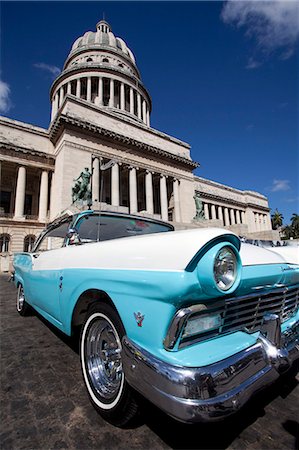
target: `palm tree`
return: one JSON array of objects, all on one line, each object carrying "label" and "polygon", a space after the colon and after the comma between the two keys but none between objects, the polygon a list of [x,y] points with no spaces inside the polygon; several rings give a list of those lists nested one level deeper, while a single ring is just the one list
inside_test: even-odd
[{"label": "palm tree", "polygon": [[283,216],[280,212],[276,209],[272,215],[271,214],[272,229],[276,230],[280,227],[282,226],[284,217]]},{"label": "palm tree", "polygon": [[293,237],[295,238],[299,238],[299,215],[295,213],[294,212],[291,218],[291,226],[293,230]]}]

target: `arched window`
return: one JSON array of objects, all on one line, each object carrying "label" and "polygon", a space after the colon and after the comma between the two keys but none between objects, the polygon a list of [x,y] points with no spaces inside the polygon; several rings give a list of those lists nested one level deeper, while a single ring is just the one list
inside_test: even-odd
[{"label": "arched window", "polygon": [[102,62],[107,63],[109,63],[109,59],[107,58],[103,58]]},{"label": "arched window", "polygon": [[8,252],[9,250],[10,236],[7,234],[1,234],[0,237],[0,252],[5,253],[3,252]]},{"label": "arched window", "polygon": [[124,65],[121,63],[117,65],[121,68],[124,68]]},{"label": "arched window", "polygon": [[36,236],[32,235],[27,235],[24,239],[24,252],[31,252],[36,239]]},{"label": "arched window", "polygon": [[93,59],[89,57],[89,59],[88,57],[86,61],[89,62],[93,62]]}]

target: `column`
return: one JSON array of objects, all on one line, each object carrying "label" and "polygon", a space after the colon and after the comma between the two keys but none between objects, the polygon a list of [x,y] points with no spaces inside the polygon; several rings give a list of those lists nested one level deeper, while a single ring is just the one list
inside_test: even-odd
[{"label": "column", "polygon": [[71,82],[68,82],[67,85],[67,94],[71,94]]},{"label": "column", "polygon": [[166,178],[164,175],[160,175],[160,198],[161,212],[161,216],[162,220],[168,220],[168,206],[167,195]]},{"label": "column", "polygon": [[244,224],[245,224],[245,211],[241,211],[241,223]]},{"label": "column", "polygon": [[137,115],[139,119],[142,119],[141,114],[141,97],[139,93],[137,93]]},{"label": "column", "polygon": [[98,202],[100,201],[99,194],[99,180],[100,176],[99,171],[99,159],[97,158],[96,157],[93,161],[93,165],[92,184],[92,202]]},{"label": "column", "polygon": [[46,222],[47,217],[48,197],[48,173],[47,171],[43,171],[41,175],[40,185],[39,202],[39,213],[38,220],[41,222]]},{"label": "column", "polygon": [[63,101],[64,95],[64,90],[63,86],[61,87],[59,93],[60,91],[59,98],[59,107],[61,107]]},{"label": "column", "polygon": [[228,208],[224,208],[224,218],[225,226],[229,226],[230,224],[229,217]]},{"label": "column", "polygon": [[121,82],[120,87],[120,108],[121,110],[125,110],[125,88],[124,83]]},{"label": "column", "polygon": [[230,209],[230,213],[231,225],[234,225],[235,224],[235,220],[234,211],[233,209]]},{"label": "column", "polygon": [[79,79],[81,78],[77,79],[76,86],[76,97],[79,98],[81,97],[81,79]]},{"label": "column", "polygon": [[119,206],[119,165],[120,164],[116,163],[112,166],[111,173],[111,204],[114,206]]},{"label": "column", "polygon": [[147,111],[147,125],[150,126],[150,119],[149,108]]},{"label": "column", "polygon": [[87,101],[91,102],[91,77],[87,77]]},{"label": "column", "polygon": [[254,213],[255,229],[255,231],[259,231],[259,220],[258,213]]},{"label": "column", "polygon": [[132,213],[136,213],[137,211],[137,185],[136,168],[130,166],[129,171],[129,188],[130,208],[130,212]]},{"label": "column", "polygon": [[98,92],[98,105],[101,106],[103,105],[103,78],[101,77],[99,77]]},{"label": "column", "polygon": [[17,181],[16,192],[15,205],[15,209],[14,218],[23,218],[24,216],[24,204],[25,200],[26,178],[26,171],[25,167],[21,166],[20,166],[18,170]]},{"label": "column", "polygon": [[216,211],[215,206],[213,203],[211,206],[211,215],[213,220],[217,219],[216,218]]},{"label": "column", "polygon": [[218,217],[220,221],[221,219],[222,224],[224,225],[223,215],[223,211],[222,206],[218,206]]},{"label": "column", "polygon": [[240,216],[240,211],[238,210],[236,210],[236,220],[237,224],[240,224],[241,223]]},{"label": "column", "polygon": [[134,114],[134,92],[132,87],[130,87],[130,114]]},{"label": "column", "polygon": [[142,119],[145,124],[146,124],[146,103],[144,99],[142,102]]},{"label": "column", "polygon": [[150,171],[146,171],[145,179],[146,199],[146,210],[149,214],[153,214],[154,210],[153,203],[153,189],[152,174]]},{"label": "column", "polygon": [[180,202],[179,193],[179,182],[176,178],[173,182],[173,189],[174,207],[174,217],[176,222],[181,222]]},{"label": "column", "polygon": [[114,80],[112,79],[110,79],[110,94],[109,103],[109,107],[112,108],[114,107]]},{"label": "column", "polygon": [[204,211],[205,219],[208,220],[209,220],[209,211],[208,204],[206,203],[204,203]]},{"label": "column", "polygon": [[53,97],[52,103],[51,120],[51,122],[54,118],[57,112],[58,106],[57,102],[58,98],[56,93]]}]

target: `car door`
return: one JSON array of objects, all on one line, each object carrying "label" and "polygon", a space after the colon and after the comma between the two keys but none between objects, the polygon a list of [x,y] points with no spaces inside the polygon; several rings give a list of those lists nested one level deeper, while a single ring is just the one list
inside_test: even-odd
[{"label": "car door", "polygon": [[69,226],[69,220],[54,226],[45,234],[34,249],[32,256],[32,266],[28,278],[29,284],[28,289],[32,304],[40,313],[57,325],[61,324],[60,291],[60,287],[65,237]]}]

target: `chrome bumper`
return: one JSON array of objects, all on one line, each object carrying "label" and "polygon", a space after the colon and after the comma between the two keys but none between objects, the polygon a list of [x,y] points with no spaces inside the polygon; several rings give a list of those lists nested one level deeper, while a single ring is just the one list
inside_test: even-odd
[{"label": "chrome bumper", "polygon": [[[289,369],[294,361],[299,357],[298,322],[286,336],[274,336],[265,325],[264,334],[261,332],[256,344],[222,361],[203,367],[183,367],[171,365],[162,361],[129,340],[126,335],[123,339],[123,347],[122,354],[123,366],[128,383],[145,397],[172,417],[184,422],[213,421],[224,417],[237,411],[256,392],[276,380],[281,373]],[[280,338],[282,345],[280,349],[272,340]]]}]

